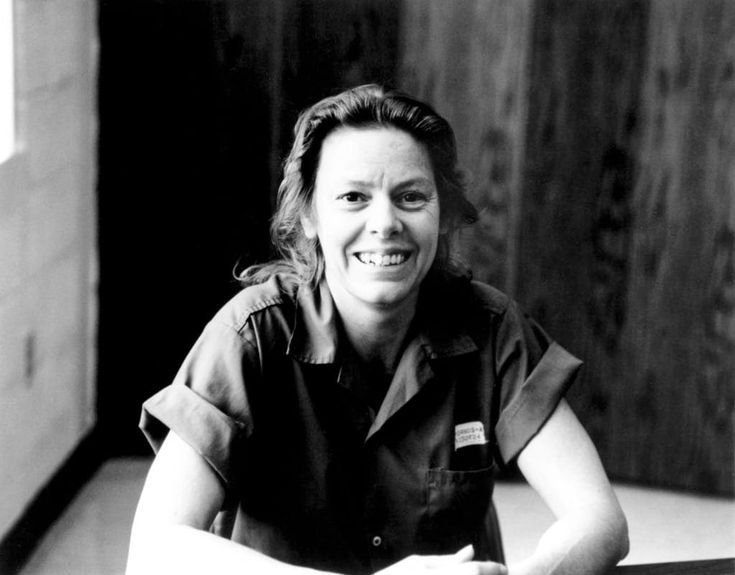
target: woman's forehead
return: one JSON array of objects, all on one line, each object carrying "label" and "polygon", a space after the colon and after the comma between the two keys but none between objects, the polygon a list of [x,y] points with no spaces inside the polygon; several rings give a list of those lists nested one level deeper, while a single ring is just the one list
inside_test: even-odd
[{"label": "woman's forehead", "polygon": [[433,171],[426,147],[407,132],[394,127],[381,125],[364,127],[341,127],[329,133],[322,144],[316,179],[338,179],[351,182],[369,184],[374,182],[376,178],[386,177],[416,180],[424,180],[433,183]]}]

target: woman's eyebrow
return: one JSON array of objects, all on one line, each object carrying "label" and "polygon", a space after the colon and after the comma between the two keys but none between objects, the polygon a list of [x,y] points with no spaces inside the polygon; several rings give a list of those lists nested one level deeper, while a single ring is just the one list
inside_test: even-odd
[{"label": "woman's eyebrow", "polygon": [[419,176],[420,177],[411,178],[402,181],[397,184],[395,188],[401,188],[415,186],[433,186],[434,184],[433,180],[427,177]]},{"label": "woman's eyebrow", "polygon": [[[423,176],[418,176],[414,177],[410,177],[407,179],[399,181],[391,187],[397,189],[414,186],[433,186],[434,184],[433,179]],[[347,186],[359,188],[370,188],[375,186],[375,182],[373,181],[356,178],[348,178],[344,180],[343,184]]]},{"label": "woman's eyebrow", "polygon": [[365,188],[373,186],[373,182],[366,180],[352,179],[348,179],[343,182],[347,185],[356,187]]}]

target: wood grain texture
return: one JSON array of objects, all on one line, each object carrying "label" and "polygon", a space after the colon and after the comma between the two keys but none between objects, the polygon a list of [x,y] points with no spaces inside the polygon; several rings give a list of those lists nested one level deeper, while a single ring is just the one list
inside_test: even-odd
[{"label": "wood grain texture", "polygon": [[733,493],[733,399],[735,350],[733,232],[733,20],[735,5],[724,1],[568,2],[549,0],[536,4],[519,260],[518,297],[553,335],[587,362],[582,381],[571,399],[592,435],[609,472],[616,477],[663,485],[726,493]]},{"label": "wood grain texture", "polygon": [[395,80],[398,4],[385,0],[314,0],[294,2],[289,0],[227,0],[228,42],[225,49],[229,51],[228,69],[241,71],[242,79],[259,98],[251,107],[259,112],[259,121],[269,123],[269,141],[259,140],[253,144],[269,151],[269,169],[271,176],[271,209],[275,208],[275,194],[280,178],[281,164],[292,142],[292,130],[298,114],[304,109],[322,98],[336,93],[348,87],[371,82],[394,84]]},{"label": "wood grain texture", "polygon": [[396,51],[399,4],[388,0],[320,0],[297,2],[281,0],[283,7],[283,25],[280,68],[278,72],[280,82],[278,102],[280,106],[279,116],[281,131],[276,146],[281,157],[285,157],[292,142],[292,129],[299,112],[324,97],[335,94],[346,88],[366,83],[395,84]]},{"label": "wood grain texture", "polygon": [[627,309],[630,274],[630,247],[634,224],[633,191],[636,163],[636,132],[639,120],[640,87],[643,80],[648,12],[646,3],[624,0],[606,2],[547,0],[536,3],[530,79],[529,106],[518,266],[517,298],[546,329],[568,349],[585,360],[586,366],[571,396],[573,406],[591,434],[610,472],[617,469],[611,457],[611,441],[630,430],[621,428],[615,404],[618,395],[627,393],[626,359],[621,340],[623,330],[631,319]]},{"label": "wood grain texture", "polygon": [[610,453],[616,474],[634,478],[643,477],[655,483],[733,493],[735,478],[733,439],[735,379],[735,97],[735,4],[724,0],[652,1],[648,32],[648,52],[641,104],[641,124],[633,207],[637,219],[631,240],[628,321],[622,334],[628,376],[624,383],[627,393],[616,393],[615,423],[630,431],[625,439],[614,436]]},{"label": "wood grain texture", "polygon": [[408,0],[403,3],[400,34],[398,79],[401,87],[406,91],[430,102],[450,121],[456,132],[461,161],[469,176],[470,198],[480,210],[480,221],[462,233],[460,248],[462,257],[473,269],[477,278],[509,290],[515,280],[515,240],[520,204],[519,185],[523,155],[526,108],[526,73],[531,23],[532,1],[494,0],[465,0],[449,2],[431,2],[424,0]]}]

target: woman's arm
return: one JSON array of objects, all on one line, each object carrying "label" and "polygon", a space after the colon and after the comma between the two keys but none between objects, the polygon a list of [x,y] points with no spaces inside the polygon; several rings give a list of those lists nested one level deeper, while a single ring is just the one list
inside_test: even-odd
[{"label": "woman's arm", "polygon": [[627,523],[591,440],[565,400],[563,399],[550,418],[519,455],[518,466],[530,485],[537,491],[558,519],[542,536],[533,555],[526,560],[509,568],[510,575],[551,574],[578,574],[591,575],[604,573],[628,553]]},{"label": "woman's arm", "polygon": [[279,562],[245,546],[230,541],[207,532],[224,500],[224,489],[216,474],[203,458],[174,433],[170,432],[166,438],[150,469],[137,508],[132,530],[126,575],[161,573],[174,573],[178,575],[215,573],[222,575],[233,573],[244,574],[251,573],[268,575],[312,573],[316,571]]}]

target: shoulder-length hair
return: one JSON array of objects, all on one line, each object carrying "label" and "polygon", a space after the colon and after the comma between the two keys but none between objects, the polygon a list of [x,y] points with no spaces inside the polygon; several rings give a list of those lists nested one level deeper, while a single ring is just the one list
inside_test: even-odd
[{"label": "shoulder-length hair", "polygon": [[301,113],[294,128],[294,142],[283,166],[283,177],[278,190],[276,211],[271,223],[271,238],[280,258],[268,263],[253,266],[243,271],[239,278],[246,285],[263,282],[277,272],[289,284],[316,286],[324,272],[324,260],[317,238],[307,238],[301,220],[303,214],[311,213],[314,188],[322,143],[330,132],[341,127],[387,126],[403,130],[425,146],[431,161],[439,198],[441,227],[444,231],[440,236],[434,268],[445,270],[454,266],[450,260],[450,238],[462,225],[474,223],[477,219],[477,209],[466,199],[464,179],[458,168],[455,136],[450,124],[430,106],[399,92],[386,90],[380,86],[372,84],[349,89],[336,95],[323,99]]}]

